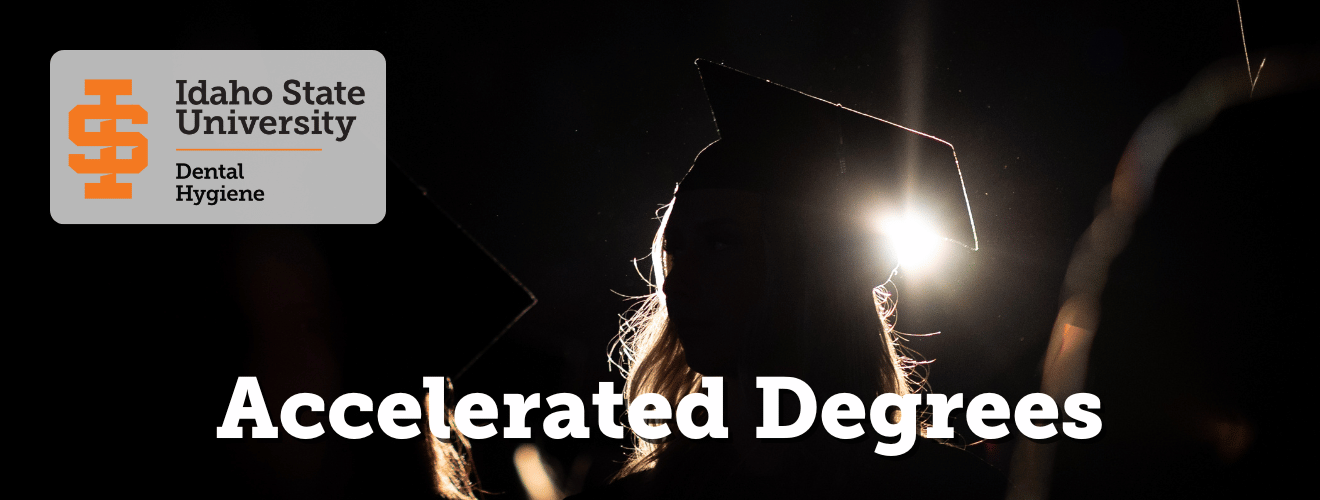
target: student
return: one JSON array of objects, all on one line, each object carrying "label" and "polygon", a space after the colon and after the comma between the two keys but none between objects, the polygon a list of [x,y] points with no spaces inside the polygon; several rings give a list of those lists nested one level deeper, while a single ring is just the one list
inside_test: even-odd
[{"label": "student", "polygon": [[[898,258],[883,222],[919,212],[933,224],[931,238],[975,248],[975,236],[955,157],[947,143],[706,61],[697,61],[721,138],[700,153],[665,212],[651,251],[655,291],[631,311],[619,339],[626,376],[625,398],[656,392],[675,405],[685,396],[701,391],[703,377],[722,377],[726,439],[688,439],[676,431],[660,441],[635,440],[635,448],[611,485],[573,498],[762,498],[875,497],[910,493],[925,498],[1003,498],[1004,476],[964,450],[922,438],[900,458],[875,454],[876,434],[840,440],[816,427],[795,439],[757,439],[754,430],[761,423],[762,393],[754,384],[757,376],[792,376],[808,383],[819,403],[835,393],[855,394],[867,404],[881,393],[908,394],[921,388],[909,375],[916,362],[897,347],[891,321],[893,302],[883,284],[892,276]],[[793,422],[799,414],[790,397],[782,397],[780,422]],[[890,422],[919,416],[890,414]]]}]

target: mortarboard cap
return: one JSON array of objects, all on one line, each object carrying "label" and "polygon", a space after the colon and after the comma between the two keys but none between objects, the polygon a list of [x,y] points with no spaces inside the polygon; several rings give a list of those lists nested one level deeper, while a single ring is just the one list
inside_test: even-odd
[{"label": "mortarboard cap", "polygon": [[697,64],[721,139],[701,152],[679,186],[678,192],[709,188],[731,188],[755,192],[773,200],[851,218],[864,216],[862,212],[883,217],[921,217],[931,235],[976,250],[977,240],[959,166],[951,145],[937,138],[820,99],[713,62],[698,59]]}]

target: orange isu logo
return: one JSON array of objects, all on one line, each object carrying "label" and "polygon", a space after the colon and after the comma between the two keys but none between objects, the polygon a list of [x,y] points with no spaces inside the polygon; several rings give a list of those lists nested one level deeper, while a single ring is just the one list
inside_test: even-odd
[{"label": "orange isu logo", "polygon": [[[132,184],[117,182],[117,174],[138,174],[148,165],[147,138],[139,132],[119,132],[116,128],[116,119],[128,119],[134,124],[146,124],[148,117],[146,110],[138,105],[121,105],[116,102],[118,95],[132,95],[132,80],[104,80],[86,79],[84,95],[100,95],[100,103],[93,105],[77,105],[69,113],[69,139],[78,146],[101,146],[99,158],[89,159],[83,154],[69,154],[69,166],[78,174],[101,174],[99,183],[85,183],[85,199],[132,199]],[[86,120],[102,120],[98,131],[89,133],[86,129]],[[121,146],[133,147],[128,158],[117,158],[116,149]]]}]

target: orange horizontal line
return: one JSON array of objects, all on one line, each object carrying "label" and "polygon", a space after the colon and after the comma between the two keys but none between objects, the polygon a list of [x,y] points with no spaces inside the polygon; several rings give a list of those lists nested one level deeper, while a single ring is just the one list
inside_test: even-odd
[{"label": "orange horizontal line", "polygon": [[242,149],[236,148],[214,149],[186,149],[180,148],[175,151],[323,151],[319,148],[313,149]]}]

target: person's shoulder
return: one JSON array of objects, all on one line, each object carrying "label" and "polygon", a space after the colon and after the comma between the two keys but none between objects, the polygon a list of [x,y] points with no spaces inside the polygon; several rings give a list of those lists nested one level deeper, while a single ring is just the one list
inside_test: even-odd
[{"label": "person's shoulder", "polygon": [[654,472],[653,470],[646,470],[619,479],[600,487],[588,489],[580,493],[568,497],[564,500],[612,500],[633,499],[641,497],[645,487],[649,484]]},{"label": "person's shoulder", "polygon": [[945,465],[961,467],[979,470],[995,470],[991,465],[962,446],[935,439],[925,438],[920,438],[914,445],[912,452],[914,456],[921,460],[937,461]]},{"label": "person's shoulder", "polygon": [[1008,484],[1005,474],[964,448],[932,439],[921,438],[914,444],[913,449],[901,456],[887,457],[876,455],[870,460],[875,467],[886,469],[890,473],[884,475],[890,490],[899,490],[926,499],[937,498],[1003,498]]},{"label": "person's shoulder", "polygon": [[1008,486],[1006,475],[965,448],[933,439],[919,439],[916,452],[918,456],[916,463],[923,467],[922,477],[926,478],[926,485],[933,498],[1003,498]]}]

